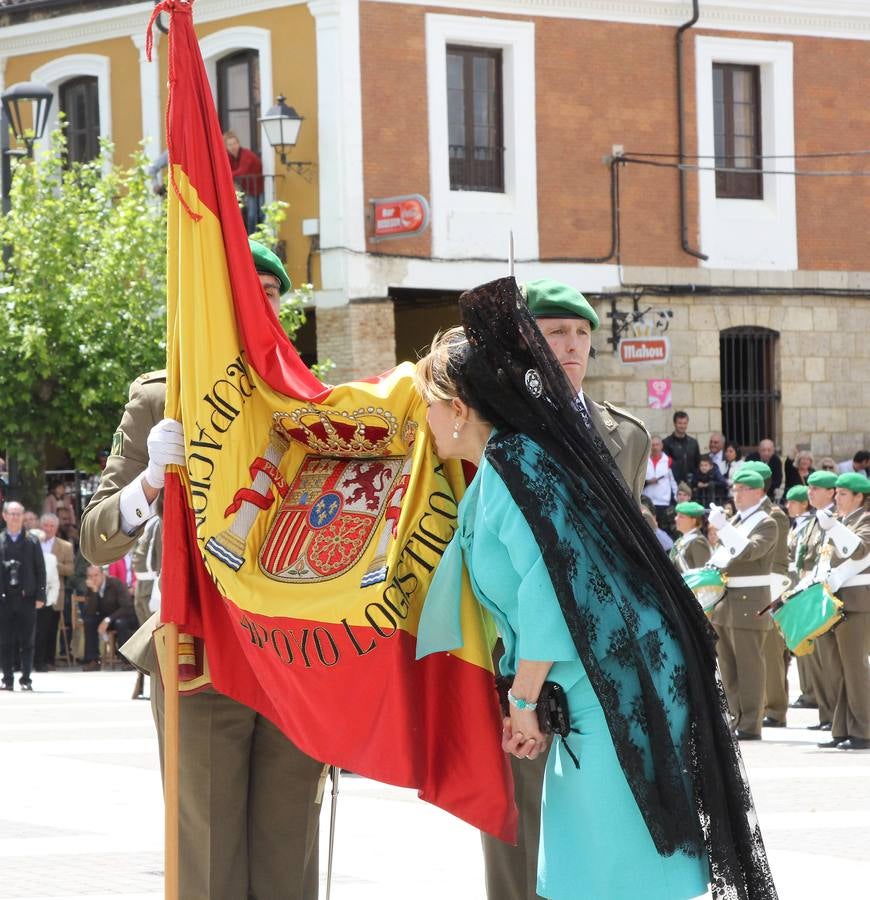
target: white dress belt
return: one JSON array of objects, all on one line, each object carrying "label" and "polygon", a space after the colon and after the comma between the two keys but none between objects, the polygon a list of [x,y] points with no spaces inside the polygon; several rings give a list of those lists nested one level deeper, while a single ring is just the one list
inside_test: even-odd
[{"label": "white dress belt", "polygon": [[770,587],[772,584],[772,575],[756,576],[731,576],[726,574],[728,588],[747,587]]}]

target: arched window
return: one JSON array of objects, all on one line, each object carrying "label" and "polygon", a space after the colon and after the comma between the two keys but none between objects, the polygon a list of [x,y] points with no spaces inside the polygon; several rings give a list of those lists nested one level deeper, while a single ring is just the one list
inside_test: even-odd
[{"label": "arched window", "polygon": [[260,94],[259,55],[256,50],[245,49],[219,59],[216,66],[217,86],[217,101],[220,124],[223,131],[231,130],[235,132],[241,144],[259,154],[260,150],[259,127],[257,120],[260,115]]},{"label": "arched window", "polygon": [[66,118],[67,155],[69,162],[87,162],[99,156],[100,118],[98,78],[90,76],[82,76],[63,82],[59,88],[59,105]]},{"label": "arched window", "polygon": [[745,448],[756,447],[759,441],[766,438],[777,440],[780,394],[776,361],[776,349],[779,333],[769,329],[748,326],[728,329],[720,332],[720,361],[722,432]]}]

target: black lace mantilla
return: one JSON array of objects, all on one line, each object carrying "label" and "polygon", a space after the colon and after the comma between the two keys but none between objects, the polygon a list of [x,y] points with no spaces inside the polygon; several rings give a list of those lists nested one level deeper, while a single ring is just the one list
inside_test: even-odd
[{"label": "black lace mantilla", "polygon": [[[700,607],[675,570],[642,517],[602,439],[584,423],[574,391],[531,317],[514,279],[507,277],[463,294],[459,308],[470,347],[463,363],[453,373],[461,396],[499,429],[485,451],[525,516],[540,547],[574,643],[604,711],[620,762],[656,847],[663,856],[679,851],[698,856],[706,850],[710,861],[713,897],[717,900],[775,900],[776,894],[740,755],[729,728],[724,693],[716,671],[715,637]],[[674,709],[689,710],[683,727],[672,721]]]}]

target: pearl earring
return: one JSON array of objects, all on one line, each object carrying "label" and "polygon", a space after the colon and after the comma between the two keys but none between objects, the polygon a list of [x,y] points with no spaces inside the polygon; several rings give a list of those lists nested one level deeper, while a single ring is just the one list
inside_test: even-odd
[{"label": "pearl earring", "polygon": [[455,421],[454,425],[454,429],[452,435],[453,439],[458,439],[459,437],[459,423]]}]

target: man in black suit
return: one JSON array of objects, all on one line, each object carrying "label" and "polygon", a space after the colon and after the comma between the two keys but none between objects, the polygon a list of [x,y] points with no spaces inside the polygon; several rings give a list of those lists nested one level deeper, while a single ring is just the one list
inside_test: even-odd
[{"label": "man in black suit", "polygon": [[46,588],[46,574],[43,553],[39,541],[25,532],[22,526],[24,508],[19,502],[7,502],[3,512],[6,530],[0,534],[0,663],[3,673],[2,689],[12,691],[14,686],[15,647],[19,645],[21,660],[21,689],[27,691],[32,691],[31,676],[33,658],[36,616],[36,610],[45,606]]},{"label": "man in black suit", "polygon": [[135,613],[132,599],[126,586],[119,579],[106,575],[101,567],[93,565],[88,567],[86,574],[86,591],[82,616],[85,633],[85,651],[83,671],[97,671],[100,667],[100,625],[105,623],[103,630],[113,623],[113,630],[119,630],[118,621],[120,620],[124,635],[128,637],[135,631],[135,626],[131,629],[127,627],[125,619],[135,620]]}]

